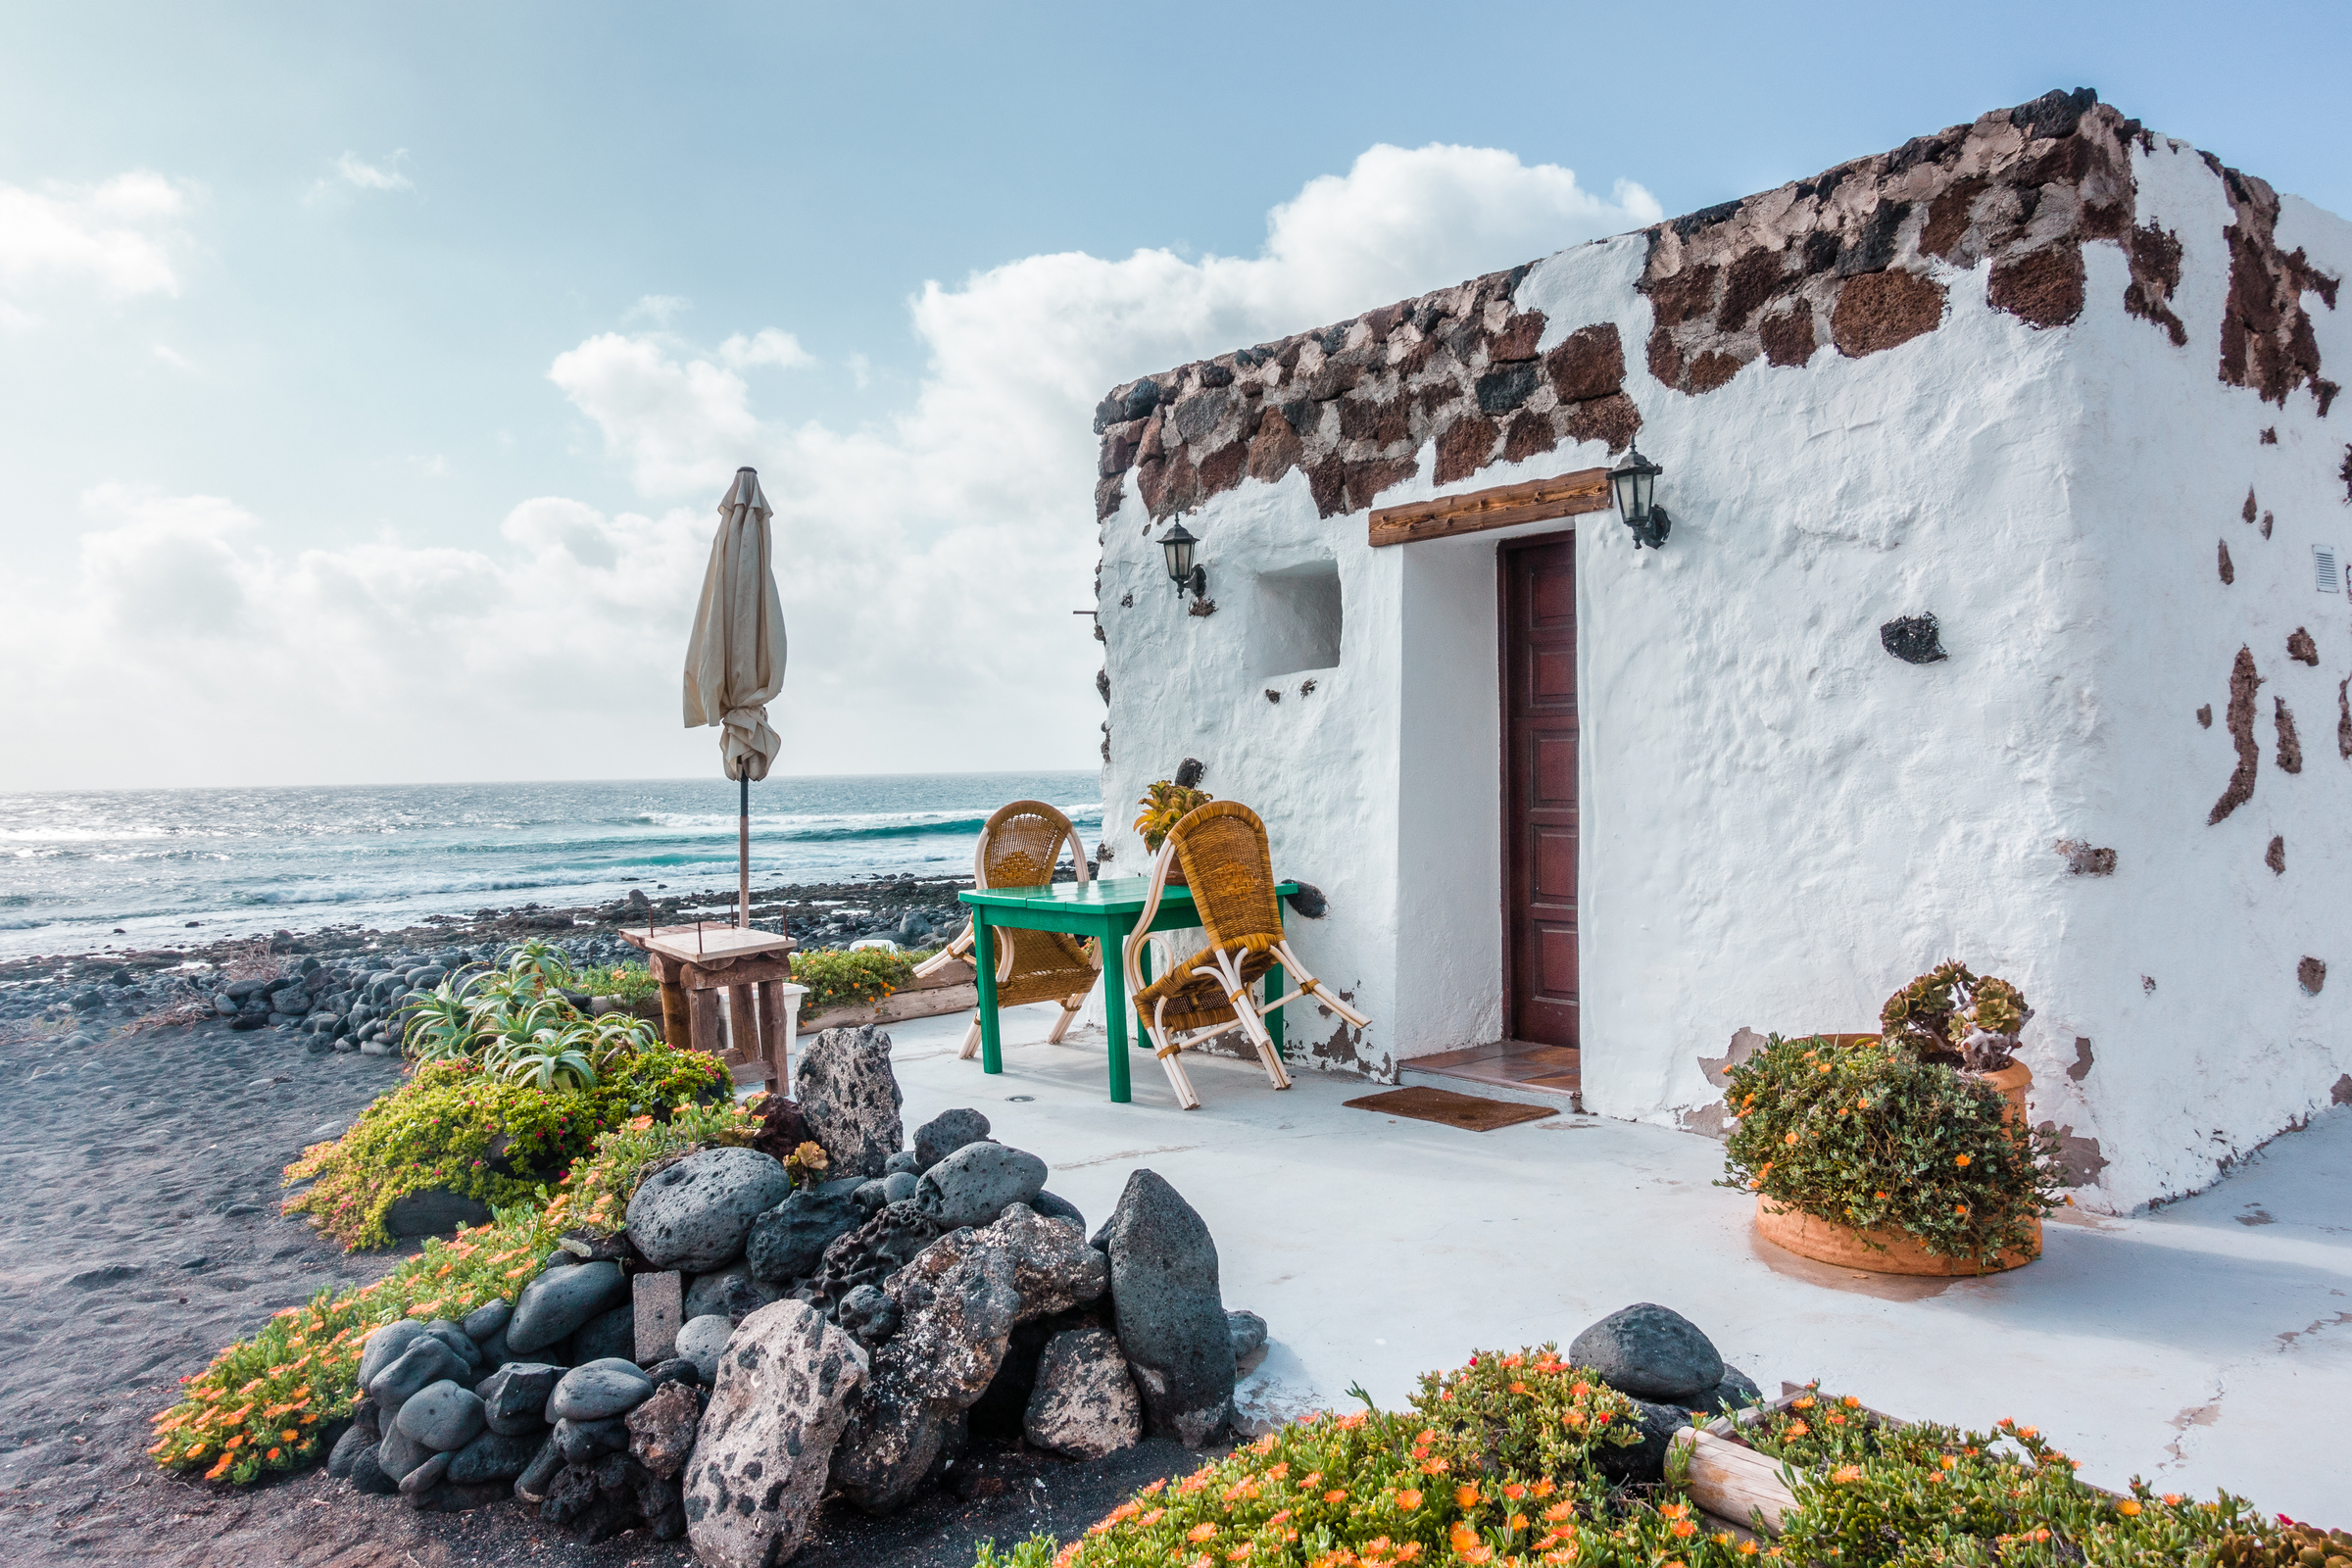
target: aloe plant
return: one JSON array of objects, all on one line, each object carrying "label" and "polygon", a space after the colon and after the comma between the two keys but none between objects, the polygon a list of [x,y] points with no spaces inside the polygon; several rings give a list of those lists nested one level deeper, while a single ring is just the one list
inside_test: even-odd
[{"label": "aloe plant", "polygon": [[413,996],[400,1009],[400,1034],[406,1054],[424,1061],[469,1057],[478,1026],[479,1004],[473,993],[491,976],[489,970],[477,968],[445,978],[429,992]]}]

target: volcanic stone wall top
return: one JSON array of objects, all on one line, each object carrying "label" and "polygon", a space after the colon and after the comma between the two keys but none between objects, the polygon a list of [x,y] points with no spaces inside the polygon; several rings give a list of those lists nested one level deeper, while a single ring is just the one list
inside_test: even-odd
[{"label": "volcanic stone wall top", "polygon": [[[2178,234],[2138,220],[2129,143],[2153,151],[2155,135],[2083,90],[2054,93],[1776,189],[1651,226],[1641,289],[1651,301],[1653,327],[1642,351],[1653,377],[1683,396],[1713,392],[1760,358],[1769,369],[1805,368],[1826,345],[1847,359],[1882,352],[1940,327],[1950,306],[1931,260],[1969,270],[1989,258],[1988,304],[2043,330],[2075,321],[2085,305],[2084,243],[2116,243],[2130,261],[2124,309],[2185,346],[2186,327],[2171,308],[2183,255]],[[1422,446],[1436,442],[1434,482],[1442,485],[1573,442],[1601,439],[1613,454],[1633,442],[1642,417],[1625,389],[1625,349],[1615,322],[1586,323],[1540,357],[1546,318],[1514,300],[1532,263],[1370,312],[1352,319],[1122,384],[1098,406],[1100,520],[1118,512],[1130,467],[1151,519],[1164,519],[1254,476],[1270,482],[1300,467],[1322,516],[1358,511],[1416,470]],[[2223,184],[2235,220],[2226,230],[2231,278],[2218,345],[2220,378],[2278,404],[2308,387],[2323,417],[2339,387],[2324,377],[2305,294],[2333,310],[2338,281],[2276,243],[2279,199],[2267,183],[2202,156]]]}]

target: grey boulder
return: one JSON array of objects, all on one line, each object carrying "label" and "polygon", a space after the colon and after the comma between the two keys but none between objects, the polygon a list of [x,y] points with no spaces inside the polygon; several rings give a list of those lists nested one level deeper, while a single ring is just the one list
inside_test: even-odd
[{"label": "grey boulder", "polygon": [[415,1319],[404,1318],[374,1330],[364,1343],[358,1377],[359,1386],[364,1389],[416,1339],[425,1333],[424,1323]]},{"label": "grey boulder", "polygon": [[524,1437],[540,1435],[545,1424],[544,1412],[557,1385],[564,1374],[564,1368],[542,1363],[507,1363],[476,1387],[476,1392],[483,1400],[486,1424],[491,1432],[507,1436]]},{"label": "grey boulder", "polygon": [[786,1300],[767,1305],[745,1320],[724,1356],[682,1479],[687,1533],[699,1560],[715,1568],[770,1568],[799,1550],[828,1483],[829,1463],[848,1419],[848,1404],[868,1374],[864,1351],[804,1302]]},{"label": "grey boulder", "polygon": [[905,1138],[900,1113],[902,1095],[891,1066],[891,1041],[887,1033],[870,1026],[824,1030],[808,1048],[795,1077],[801,1109],[815,1140],[828,1155],[830,1173],[836,1178],[881,1176],[891,1155],[900,1152]]},{"label": "grey boulder", "polygon": [[395,1422],[385,1431],[377,1448],[375,1458],[377,1467],[386,1478],[396,1485],[434,1455],[434,1451],[400,1430]]},{"label": "grey boulder", "polygon": [[878,1208],[891,1202],[910,1200],[915,1197],[919,1189],[919,1179],[913,1172],[898,1171],[887,1175],[878,1182],[881,1192],[881,1201],[874,1206]]},{"label": "grey boulder", "polygon": [[487,1225],[493,1217],[490,1207],[480,1200],[444,1188],[437,1187],[410,1193],[393,1200],[384,1213],[385,1228],[395,1237],[403,1239],[452,1235],[462,1226]]},{"label": "grey boulder", "polygon": [[696,1273],[714,1271],[739,1256],[756,1218],[789,1197],[793,1183],[781,1164],[769,1155],[749,1149],[721,1148],[703,1151],[656,1172],[639,1185],[627,1207],[627,1233],[641,1254],[657,1268],[677,1268]]},{"label": "grey boulder", "polygon": [[829,1197],[820,1188],[798,1191],[754,1221],[746,1246],[746,1260],[753,1277],[779,1286],[814,1273],[830,1242],[864,1223],[868,1212],[853,1196]]},{"label": "grey boulder", "polygon": [[520,1475],[546,1442],[545,1435],[535,1430],[527,1435],[508,1435],[486,1430],[453,1455],[446,1479],[455,1484],[473,1485],[512,1480]]},{"label": "grey boulder", "polygon": [[444,1344],[429,1335],[419,1335],[367,1386],[369,1395],[385,1416],[396,1417],[407,1400],[425,1388],[436,1383],[468,1379],[471,1368]]},{"label": "grey boulder", "polygon": [[1035,1383],[1024,1413],[1023,1431],[1030,1444],[1079,1459],[1094,1460],[1136,1445],[1142,1439],[1142,1406],[1126,1360],[1114,1337],[1101,1328],[1066,1330],[1049,1339],[1040,1356]]},{"label": "grey boulder", "polygon": [[923,1173],[914,1200],[919,1211],[948,1229],[990,1224],[1010,1203],[1026,1203],[1042,1192],[1047,1175],[1046,1163],[1034,1154],[995,1143],[971,1143]]},{"label": "grey boulder", "polygon": [[354,1411],[352,1423],[337,1440],[330,1452],[326,1467],[328,1476],[339,1479],[350,1478],[355,1461],[362,1452],[371,1449],[381,1442],[375,1406],[364,1399]]},{"label": "grey boulder", "polygon": [[1082,1235],[1087,1229],[1083,1213],[1070,1201],[1049,1192],[1042,1191],[1028,1200],[1028,1205],[1042,1216],[1075,1225]]},{"label": "grey boulder", "polygon": [[676,1337],[678,1356],[693,1363],[702,1386],[707,1388],[714,1386],[720,1356],[736,1330],[736,1324],[723,1315],[691,1317]]},{"label": "grey boulder", "polygon": [[1221,1299],[1217,1250],[1206,1225],[1170,1184],[1150,1170],[1133,1171],[1102,1236],[1107,1254],[1118,1340],[1130,1363],[1152,1435],[1173,1435],[1191,1448],[1212,1440],[1229,1420],[1236,1368],[1231,1331]]},{"label": "grey boulder", "polygon": [[459,1326],[466,1335],[478,1344],[486,1343],[506,1327],[513,1314],[513,1303],[503,1299],[497,1299],[485,1304],[467,1315]]},{"label": "grey boulder", "polygon": [[590,1421],[559,1420],[554,1426],[552,1440],[568,1463],[579,1465],[591,1464],[605,1455],[624,1450],[630,1438],[624,1420],[616,1415]]},{"label": "grey boulder", "polygon": [[559,1344],[594,1317],[628,1299],[629,1286],[618,1262],[573,1262],[545,1269],[523,1289],[505,1331],[507,1347],[514,1354],[522,1355]]},{"label": "grey boulder", "polygon": [[901,1320],[899,1305],[879,1288],[869,1285],[859,1285],[848,1292],[834,1309],[833,1317],[835,1324],[869,1348],[886,1341],[897,1331]]},{"label": "grey boulder", "polygon": [[545,1409],[550,1420],[595,1421],[621,1415],[651,1396],[655,1385],[635,1364],[620,1358],[604,1358],[581,1365],[566,1372],[557,1384]]},{"label": "grey boulder", "polygon": [[1723,1382],[1725,1368],[1721,1356],[1704,1333],[1683,1315],[1655,1303],[1642,1302],[1627,1306],[1600,1319],[1576,1337],[1569,1348],[1570,1362],[1591,1369],[1612,1388],[1641,1398],[1675,1404],[1695,1398]]},{"label": "grey boulder", "polygon": [[988,1140],[992,1126],[985,1115],[974,1108],[963,1107],[947,1110],[917,1129],[913,1138],[913,1162],[911,1168],[918,1176],[966,1146]]},{"label": "grey boulder", "polygon": [[624,1302],[597,1315],[575,1332],[569,1343],[570,1359],[575,1366],[610,1358],[632,1359],[635,1347],[635,1312],[633,1300]]},{"label": "grey boulder", "polygon": [[475,1393],[451,1380],[427,1385],[403,1403],[394,1420],[399,1431],[437,1452],[452,1452],[463,1448],[485,1429],[484,1402]]}]

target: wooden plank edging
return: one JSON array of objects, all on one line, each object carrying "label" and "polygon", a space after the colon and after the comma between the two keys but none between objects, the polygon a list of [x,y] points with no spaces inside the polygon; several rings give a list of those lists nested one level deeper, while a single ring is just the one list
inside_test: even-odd
[{"label": "wooden plank edging", "polygon": [[1369,514],[1368,543],[1375,548],[1551,519],[1607,509],[1611,504],[1607,469],[1596,467],[1577,470],[1559,476],[1394,507],[1374,509]]}]

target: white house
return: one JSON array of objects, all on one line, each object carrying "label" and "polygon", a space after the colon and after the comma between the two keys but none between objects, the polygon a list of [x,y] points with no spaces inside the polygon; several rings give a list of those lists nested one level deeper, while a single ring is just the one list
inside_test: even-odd
[{"label": "white house", "polygon": [[[2352,338],[2335,294],[2352,262],[2352,226],[2080,93],[2056,94],[1745,199],[1116,388],[1099,411],[1110,875],[1148,863],[1118,807],[1194,756],[1215,795],[1251,804],[1268,822],[1279,867],[1328,894],[1328,915],[1292,921],[1301,956],[1375,1023],[1294,1022],[1294,1055],[1391,1082],[1415,1059],[1508,1040],[1575,1048],[1589,1110],[1713,1131],[1722,1122],[1717,1066],[1742,1032],[1868,1031],[1895,987],[1951,956],[2017,982],[2036,1011],[2024,1033],[2036,1119],[2063,1129],[2086,1205],[2119,1211],[2200,1187],[2237,1155],[2352,1091],[2352,633],[2337,547],[2352,546],[2352,433],[2328,416]],[[1672,526],[1661,549],[1637,549],[1600,477],[1638,440]],[[1177,516],[1200,540],[1205,602],[1170,582],[1158,541]]]}]

